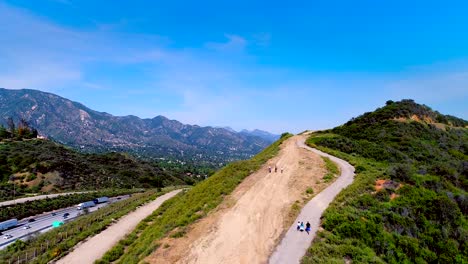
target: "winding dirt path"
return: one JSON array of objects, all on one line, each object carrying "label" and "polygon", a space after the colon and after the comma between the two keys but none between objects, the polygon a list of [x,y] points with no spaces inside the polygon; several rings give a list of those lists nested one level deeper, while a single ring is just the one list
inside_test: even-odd
[{"label": "winding dirt path", "polygon": [[[289,227],[295,216],[290,215],[292,205],[298,201],[299,206],[305,203],[308,199],[306,189],[311,186],[316,193],[327,186],[321,180],[326,172],[323,160],[317,155],[297,145],[297,141],[304,142],[306,136],[294,136],[284,142],[278,155],[270,160],[258,171],[247,177],[234,191],[231,195],[227,196],[215,212],[200,220],[191,226],[183,238],[166,238],[161,241],[161,246],[144,261],[151,263],[200,263],[204,264],[255,263],[266,263],[282,235]],[[269,165],[273,168],[273,172],[268,172]],[[275,165],[279,171],[274,172]],[[284,166],[284,172],[280,171]]]},{"label": "winding dirt path", "polygon": [[304,232],[298,232],[296,229],[296,223],[292,225],[276,250],[269,259],[269,264],[292,264],[299,263],[314,239],[316,232],[320,224],[320,218],[324,211],[340,191],[352,183],[354,178],[354,167],[347,162],[325,153],[307,146],[302,142],[298,142],[301,147],[309,150],[322,156],[328,157],[340,167],[341,171],[341,176],[331,185],[316,196],[304,207],[294,223],[298,221],[310,221],[312,232],[308,235]]},{"label": "winding dirt path", "polygon": [[94,191],[84,191],[82,192],[73,192],[61,193],[44,195],[40,195],[28,197],[19,198],[14,200],[11,200],[0,202],[0,207],[15,204],[23,203],[31,201],[44,199],[48,198],[52,198],[60,196],[63,196],[71,194],[78,194],[92,192]]},{"label": "winding dirt path", "polygon": [[105,230],[75,247],[73,251],[55,263],[61,264],[77,264],[94,263],[95,260],[99,259],[119,241],[127,234],[131,232],[142,220],[148,216],[155,210],[165,201],[173,197],[183,190],[175,190],[159,197],[153,201],[143,206],[123,217],[116,223],[112,225]]}]

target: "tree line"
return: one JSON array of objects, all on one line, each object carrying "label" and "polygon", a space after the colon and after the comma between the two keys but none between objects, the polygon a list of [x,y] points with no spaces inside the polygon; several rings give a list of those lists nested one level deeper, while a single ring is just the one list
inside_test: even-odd
[{"label": "tree line", "polygon": [[7,139],[14,139],[18,140],[23,139],[28,139],[35,138],[39,135],[37,129],[31,127],[29,123],[23,118],[22,118],[15,124],[13,118],[9,117],[6,120],[6,127],[2,124],[0,124],[0,140]]}]

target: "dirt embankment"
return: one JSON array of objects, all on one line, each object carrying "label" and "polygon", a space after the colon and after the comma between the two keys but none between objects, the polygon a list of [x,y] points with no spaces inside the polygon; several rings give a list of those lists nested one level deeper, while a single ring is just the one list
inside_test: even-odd
[{"label": "dirt embankment", "polygon": [[[298,146],[296,141],[303,140],[303,136],[295,136],[284,142],[278,156],[272,159],[259,170],[248,177],[222,203],[214,212],[192,225],[187,231],[186,235],[181,238],[166,238],[161,241],[161,246],[145,260],[150,263],[201,263],[205,264],[214,263],[266,263],[270,255],[284,232],[288,229],[295,217],[291,209],[298,200],[300,206],[311,197],[305,192],[310,186],[316,194],[327,185],[321,180],[326,172],[323,161],[319,156]],[[271,173],[267,172],[269,165],[273,168]],[[285,169],[281,173],[281,168]],[[273,169],[278,168],[277,172]]]}]

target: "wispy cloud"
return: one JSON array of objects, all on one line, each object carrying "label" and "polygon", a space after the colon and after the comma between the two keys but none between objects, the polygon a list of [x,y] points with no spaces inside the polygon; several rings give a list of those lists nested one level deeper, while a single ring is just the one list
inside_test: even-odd
[{"label": "wispy cloud", "polygon": [[248,43],[246,39],[240,36],[232,34],[225,34],[227,41],[223,42],[208,42],[204,45],[209,49],[211,49],[219,51],[228,52],[234,52],[244,51]]},{"label": "wispy cloud", "polygon": [[[244,36],[233,34],[224,34],[224,41],[202,41],[191,46],[174,48],[169,37],[149,34],[123,33],[113,29],[127,20],[104,24],[96,23],[95,28],[85,31],[58,25],[24,10],[0,3],[0,87],[11,88],[31,88],[50,91],[63,91],[62,95],[67,96],[66,89],[82,89],[90,92],[88,97],[75,98],[85,104],[91,101],[96,101],[101,110],[113,113],[138,115],[142,117],[150,117],[160,114],[188,123],[206,125],[230,125],[236,129],[249,128],[261,128],[277,132],[287,130],[298,132],[307,128],[324,128],[337,125],[392,98],[413,98],[424,103],[439,103],[468,97],[468,67],[444,65],[433,65],[398,73],[367,74],[360,72],[327,72],[300,71],[290,66],[266,66],[257,62],[254,54],[250,54],[252,46],[259,49],[273,45],[271,33],[266,32]],[[113,110],[110,105],[102,106],[110,94],[115,102]],[[165,103],[170,98],[170,103]]]},{"label": "wispy cloud", "polygon": [[19,88],[52,87],[66,84],[73,81],[80,81],[82,77],[82,73],[73,67],[68,67],[62,64],[55,64],[52,62],[48,62],[42,61],[41,63],[35,64],[23,65],[21,69],[17,69],[10,72],[0,72],[0,86],[8,88]]}]

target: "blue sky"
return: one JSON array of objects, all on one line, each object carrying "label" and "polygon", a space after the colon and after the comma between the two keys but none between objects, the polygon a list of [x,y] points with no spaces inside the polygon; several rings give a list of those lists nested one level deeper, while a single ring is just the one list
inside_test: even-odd
[{"label": "blue sky", "polygon": [[278,133],[285,131],[298,132],[307,129],[320,129],[334,127],[364,112],[373,110],[391,99],[411,98],[442,112],[468,119],[468,4],[463,1],[294,1],[168,1],[15,0],[0,1],[0,87],[13,89],[28,88],[51,92],[84,104],[93,109],[117,115],[136,115],[146,119],[160,114],[185,123],[250,129],[258,128]]}]

